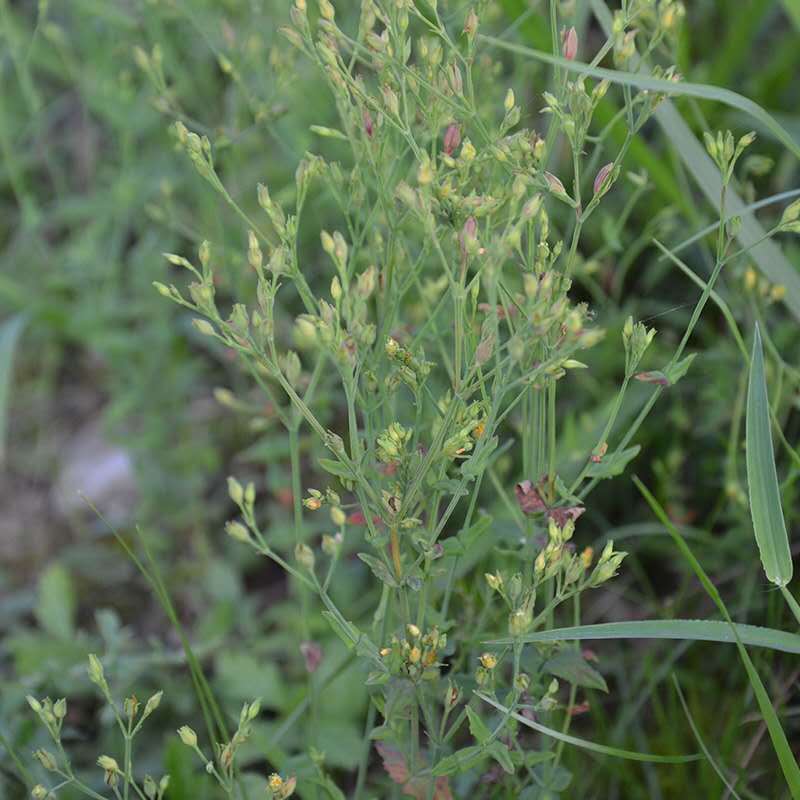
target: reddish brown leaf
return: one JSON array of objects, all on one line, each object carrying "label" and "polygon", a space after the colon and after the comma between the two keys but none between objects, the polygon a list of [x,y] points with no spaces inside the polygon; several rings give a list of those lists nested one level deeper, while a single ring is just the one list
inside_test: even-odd
[{"label": "reddish brown leaf", "polygon": [[584,513],[586,507],[580,506],[571,506],[567,507],[560,507],[548,508],[546,513],[547,517],[554,520],[559,527],[563,528],[566,523],[570,520],[575,521]]},{"label": "reddish brown leaf", "polygon": [[525,480],[515,485],[515,494],[520,507],[523,513],[535,513],[545,511],[547,507],[538,489],[533,486],[530,480]]},{"label": "reddish brown leaf", "polygon": [[661,371],[648,371],[646,372],[642,372],[635,374],[634,378],[639,381],[654,384],[665,386],[670,386],[670,381]]},{"label": "reddish brown leaf", "polygon": [[[428,800],[429,779],[421,777],[410,778],[409,771],[405,758],[401,752],[395,748],[382,742],[378,742],[375,747],[382,759],[384,768],[392,780],[403,787],[403,794],[411,797],[415,800]],[[453,800],[452,794],[450,790],[448,778],[443,776],[436,779],[433,800]]]}]

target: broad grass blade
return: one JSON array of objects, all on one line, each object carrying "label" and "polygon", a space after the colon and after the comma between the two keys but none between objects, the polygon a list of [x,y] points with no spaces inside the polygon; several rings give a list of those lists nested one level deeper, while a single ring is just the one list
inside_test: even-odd
[{"label": "broad grass blade", "polygon": [[792,578],[793,566],[788,537],[783,514],[771,436],[769,406],[764,367],[762,343],[758,325],[756,324],[749,377],[746,418],[746,465],[750,507],[754,532],[764,570],[769,581],[779,586],[786,586]]},{"label": "broad grass blade", "polygon": [[9,318],[0,325],[0,467],[4,464],[5,458],[7,426],[8,422],[8,410],[14,358],[18,341],[27,320],[27,314],[21,313]]},{"label": "broad grass blade", "polygon": [[[626,639],[656,639],[685,640],[736,644],[736,634],[744,644],[800,655],[800,635],[779,630],[735,622],[735,632],[727,622],[711,620],[676,619],[672,620],[638,620],[575,626],[540,631],[520,637],[519,641],[527,643],[552,641]],[[513,639],[500,639],[487,644],[498,645],[512,644]]]}]

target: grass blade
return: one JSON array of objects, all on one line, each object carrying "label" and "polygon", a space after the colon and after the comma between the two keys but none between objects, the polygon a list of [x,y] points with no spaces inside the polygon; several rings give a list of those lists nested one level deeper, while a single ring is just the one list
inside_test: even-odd
[{"label": "grass blade", "polygon": [[782,587],[790,582],[793,572],[792,559],[782,509],[770,427],[769,403],[764,368],[763,351],[759,328],[756,323],[748,386],[746,424],[746,462],[749,500],[754,532],[764,570],[769,581]]},{"label": "grass blade", "polygon": [[509,42],[488,35],[480,34],[482,40],[496,47],[575,73],[652,92],[694,97],[700,99],[718,102],[750,115],[767,129],[789,150],[800,160],[800,146],[786,129],[771,115],[756,102],[736,92],[717,86],[682,81],[677,83],[636,72],[609,69],[600,67],[593,67],[589,64]]},{"label": "grass blade", "polygon": [[700,760],[701,756],[697,754],[668,756],[631,751],[600,744],[564,733],[538,723],[512,711],[493,698],[481,692],[475,692],[478,697],[505,715],[511,717],[521,724],[551,738],[583,749],[618,758],[643,762],[670,764],[679,764]]},{"label": "grass blade", "polygon": [[733,785],[728,780],[722,768],[717,764],[710,751],[706,745],[693,718],[680,686],[677,676],[673,673],[672,678],[678,697],[693,733],[703,753],[710,764],[728,790],[737,800],[741,800]]},{"label": "grass blade", "polygon": [[13,365],[16,348],[21,333],[27,321],[27,315],[22,312],[9,318],[0,325],[0,467],[4,464],[5,458],[9,400],[11,383],[13,375]]},{"label": "grass blade", "polygon": [[[800,654],[800,635],[774,629],[738,623],[734,624],[735,634],[729,623],[723,621],[678,619],[674,620],[644,620],[604,623],[559,628],[528,634],[518,639],[524,643],[539,642],[581,640],[632,639],[657,639],[684,640],[736,644],[736,634],[743,644],[794,654]],[[513,639],[501,639],[486,644],[499,645],[511,645]]]},{"label": "grass blade", "polygon": [[669,519],[662,507],[640,480],[634,475],[633,481],[655,514],[669,532],[678,548],[687,560],[709,596],[714,602],[730,627],[736,639],[736,645],[768,731],[788,787],[794,800],[800,800],[800,771],[770,698],[738,634],[737,627],[732,621],[728,611],[718,591],[680,533]]}]

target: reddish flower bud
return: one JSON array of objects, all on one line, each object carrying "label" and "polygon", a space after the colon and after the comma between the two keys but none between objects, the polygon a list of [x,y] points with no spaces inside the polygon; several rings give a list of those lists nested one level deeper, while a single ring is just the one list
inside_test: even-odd
[{"label": "reddish flower bud", "polygon": [[308,673],[314,673],[319,666],[322,660],[322,649],[318,643],[309,641],[301,643],[300,650],[304,658],[306,668]]},{"label": "reddish flower bud", "polygon": [[364,129],[367,136],[371,139],[374,133],[374,126],[372,118],[368,110],[363,111],[363,119]]},{"label": "reddish flower bud", "polygon": [[460,245],[462,253],[465,256],[471,253],[474,254],[476,250],[477,236],[477,220],[473,217],[469,217],[465,222],[460,237]]},{"label": "reddish flower bud", "polygon": [[443,144],[444,153],[449,156],[451,156],[459,146],[461,142],[460,126],[456,123],[451,123],[447,128],[444,135]]},{"label": "reddish flower bud", "polygon": [[594,194],[596,194],[603,188],[603,184],[611,173],[614,167],[614,163],[611,162],[601,167],[596,176],[594,181],[593,188]]},{"label": "reddish flower bud", "polygon": [[558,194],[567,194],[563,184],[556,176],[549,172],[544,172],[544,177],[551,192]]},{"label": "reddish flower bud", "polygon": [[578,46],[578,39],[577,32],[574,26],[572,26],[566,31],[562,32],[562,53],[565,59],[572,61],[576,58]]}]

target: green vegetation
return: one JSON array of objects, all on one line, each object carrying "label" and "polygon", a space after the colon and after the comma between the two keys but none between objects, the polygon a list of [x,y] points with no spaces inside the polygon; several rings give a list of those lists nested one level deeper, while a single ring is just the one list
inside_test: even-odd
[{"label": "green vegetation", "polygon": [[0,530],[0,798],[401,798],[799,798],[795,689],[800,607],[792,580],[800,453],[800,169],[798,5],[774,0],[682,4],[673,0],[362,0],[165,0],[0,2],[0,496],[5,501]]}]

